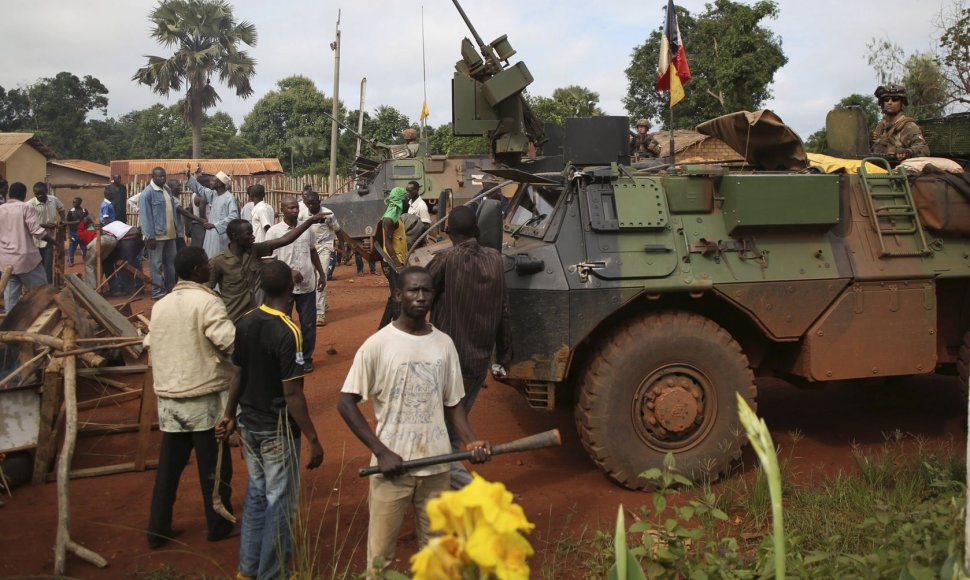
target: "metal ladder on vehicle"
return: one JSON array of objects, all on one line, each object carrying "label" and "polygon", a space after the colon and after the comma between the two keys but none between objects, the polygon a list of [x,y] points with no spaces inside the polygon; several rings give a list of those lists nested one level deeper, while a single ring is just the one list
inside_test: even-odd
[{"label": "metal ladder on vehicle", "polygon": [[[872,225],[876,232],[880,250],[880,257],[917,257],[926,256],[932,253],[925,236],[911,192],[905,170],[901,168],[893,170],[886,159],[874,157],[864,159],[859,171],[865,192],[864,197]],[[909,236],[914,242],[916,247],[912,250],[900,251],[887,248],[885,237]],[[887,173],[870,173],[866,168],[868,162],[885,169]]]}]

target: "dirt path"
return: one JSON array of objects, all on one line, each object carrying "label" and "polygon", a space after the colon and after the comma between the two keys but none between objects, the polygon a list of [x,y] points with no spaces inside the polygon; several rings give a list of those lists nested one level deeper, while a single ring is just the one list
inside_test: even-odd
[{"label": "dirt path", "polygon": [[[776,380],[760,383],[758,408],[783,450],[791,451],[793,475],[807,479],[818,473],[852,468],[852,445],[875,450],[895,433],[918,436],[934,444],[952,441],[959,450],[963,445],[963,401],[954,378],[924,377],[878,387],[839,383],[820,390],[799,390]],[[387,295],[383,276],[349,277],[353,268],[341,267],[332,286],[328,325],[319,330],[314,371],[307,383],[308,403],[327,452],[323,469],[304,473],[304,496],[311,531],[305,535],[326,578],[331,566],[359,571],[364,563],[366,524],[366,486],[355,473],[369,458],[365,448],[352,436],[336,412],[337,395],[357,347],[375,330]],[[568,408],[549,413],[532,412],[518,394],[504,385],[492,384],[481,394],[471,418],[479,435],[494,441],[503,441],[558,427],[565,438],[563,447],[524,454],[501,456],[479,469],[486,478],[505,482],[537,527],[531,539],[539,554],[532,561],[534,571],[551,565],[566,539],[612,528],[618,503],[635,509],[645,496],[621,488],[606,480],[582,451]],[[146,524],[154,472],[134,473],[71,481],[74,538],[109,559],[110,567],[100,571],[76,559],[69,559],[68,575],[80,578],[128,578],[170,564],[189,576],[227,577],[234,572],[238,554],[238,538],[212,544],[206,541],[194,461],[183,474],[180,497],[175,507],[175,525],[186,530],[180,542],[157,552],[148,550],[142,528]],[[51,574],[57,504],[54,484],[19,487],[6,507],[0,510],[0,577]],[[121,462],[133,444],[127,435],[82,439],[75,466]],[[245,464],[234,450],[233,502],[239,514],[246,484]],[[412,523],[406,521],[399,546],[397,567],[404,568],[417,546]],[[102,410],[106,416],[136,413],[137,406]],[[749,473],[755,460],[749,451],[743,459]],[[558,570],[557,576],[571,576],[579,570]],[[324,354],[330,343],[338,351],[335,355]]]}]

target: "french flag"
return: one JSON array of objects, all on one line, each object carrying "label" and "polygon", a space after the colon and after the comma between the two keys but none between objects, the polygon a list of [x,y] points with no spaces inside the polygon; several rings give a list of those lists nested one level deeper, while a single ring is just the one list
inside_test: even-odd
[{"label": "french flag", "polygon": [[684,46],[680,32],[674,7],[673,0],[668,0],[666,11],[665,23],[661,39],[656,88],[660,91],[667,91],[671,92],[670,103],[671,108],[686,96],[682,87],[690,80],[691,75]]}]

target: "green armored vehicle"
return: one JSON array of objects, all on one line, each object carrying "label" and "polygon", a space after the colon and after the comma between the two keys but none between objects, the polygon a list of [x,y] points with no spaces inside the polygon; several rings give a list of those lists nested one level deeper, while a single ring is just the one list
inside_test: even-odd
[{"label": "green armored vehicle", "polygon": [[546,158],[523,158],[530,123],[514,96],[532,80],[524,66],[508,66],[505,37],[488,46],[479,42],[480,59],[466,39],[453,84],[456,132],[473,119],[488,123],[495,160],[506,165],[489,173],[519,184],[503,221],[503,253],[512,312],[514,358],[503,381],[519,389],[533,407],[549,409],[560,403],[574,403],[577,429],[588,454],[610,478],[632,489],[648,485],[639,475],[673,452],[679,466],[696,479],[718,479],[739,456],[743,440],[737,414],[736,393],[756,407],[756,375],[777,375],[799,384],[932,373],[942,367],[958,368],[965,382],[970,364],[970,208],[968,183],[963,176],[930,172],[914,180],[879,158],[846,173],[825,174],[811,168],[798,136],[769,111],[733,114],[700,125],[698,131],[721,139],[743,154],[745,162],[733,165],[677,165],[665,160],[630,165],[627,118],[567,119],[561,141],[545,143]]}]

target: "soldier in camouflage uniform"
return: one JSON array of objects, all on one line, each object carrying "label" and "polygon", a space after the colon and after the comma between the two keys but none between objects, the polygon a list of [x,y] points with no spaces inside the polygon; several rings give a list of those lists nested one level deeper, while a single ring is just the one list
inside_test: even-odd
[{"label": "soldier in camouflage uniform", "polygon": [[648,134],[651,124],[646,118],[642,118],[637,121],[636,127],[637,131],[636,135],[631,135],[631,153],[635,161],[641,159],[658,157],[660,154],[660,146],[652,134]]},{"label": "soldier in camouflage uniform", "polygon": [[894,154],[899,161],[914,157],[930,156],[930,152],[921,130],[914,120],[902,113],[903,107],[908,104],[905,87],[899,83],[879,86],[874,93],[885,117],[878,122],[872,133],[871,140],[871,149],[873,153],[882,154]]}]

